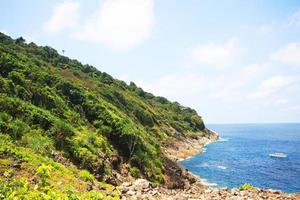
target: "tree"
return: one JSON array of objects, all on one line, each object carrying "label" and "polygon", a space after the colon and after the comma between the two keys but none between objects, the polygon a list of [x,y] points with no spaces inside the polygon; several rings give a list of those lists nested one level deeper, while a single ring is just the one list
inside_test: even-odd
[{"label": "tree", "polygon": [[17,43],[15,44],[24,44],[26,42],[24,38],[22,37],[18,37],[20,38],[17,38],[15,42]]}]

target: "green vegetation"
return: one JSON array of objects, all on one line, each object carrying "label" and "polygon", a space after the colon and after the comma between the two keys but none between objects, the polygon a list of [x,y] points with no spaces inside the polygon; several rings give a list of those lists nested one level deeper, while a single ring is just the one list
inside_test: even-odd
[{"label": "green vegetation", "polygon": [[239,187],[239,190],[249,190],[254,189],[254,186],[249,183],[245,183]]},{"label": "green vegetation", "polygon": [[[100,182],[95,180],[97,184],[101,185],[102,190],[101,191],[97,188],[90,192],[85,191],[90,180],[86,179],[93,177],[92,175],[88,176],[86,172],[84,175],[85,179],[82,178],[82,173],[80,173],[76,166],[71,164],[67,167],[64,165],[55,161],[49,157],[43,156],[26,147],[18,147],[13,139],[8,135],[4,134],[0,134],[0,199],[63,199],[70,198],[70,195],[79,199],[102,199],[104,196],[108,199],[118,199],[118,195],[112,186]],[[104,195],[110,193],[112,194],[109,196]]]},{"label": "green vegetation", "polygon": [[80,178],[84,181],[88,181],[93,182],[94,180],[94,176],[92,174],[91,175],[89,171],[85,170],[81,170],[79,174]]},{"label": "green vegetation", "polygon": [[140,170],[138,168],[134,167],[133,166],[130,170],[131,176],[137,178],[139,176],[140,172]]},{"label": "green vegetation", "polygon": [[[178,135],[184,136],[201,136],[204,125],[202,120],[195,110],[182,106],[176,102],[171,102],[162,97],[157,97],[144,91],[132,82],[128,85],[122,81],[115,79],[105,72],[101,72],[89,65],[84,65],[77,61],[58,54],[56,50],[48,46],[42,47],[32,43],[27,44],[23,37],[14,40],[0,32],[0,170],[0,198],[12,198],[20,195],[30,199],[42,196],[46,199],[52,199],[53,195],[74,199],[101,198],[106,196],[106,190],[111,190],[112,186],[102,183],[118,168],[122,161],[130,166],[130,172],[133,177],[144,177],[151,181],[159,183],[164,183],[164,168],[162,146],[168,142],[175,140]],[[85,187],[87,183],[104,184],[104,191],[87,191]],[[121,162],[114,162],[112,158],[118,158]],[[113,191],[109,195],[118,198]],[[16,169],[12,165],[16,165],[20,168]]]}]

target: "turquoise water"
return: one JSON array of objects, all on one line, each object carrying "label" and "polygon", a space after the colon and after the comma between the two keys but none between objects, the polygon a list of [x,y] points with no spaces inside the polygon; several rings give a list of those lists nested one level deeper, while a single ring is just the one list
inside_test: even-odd
[{"label": "turquoise water", "polygon": [[[279,189],[288,192],[300,192],[300,124],[246,124],[232,125],[208,125],[207,127],[218,132],[222,140],[218,142],[212,143],[205,147],[206,153],[196,155],[188,159],[181,162],[181,164],[194,174],[200,176],[206,184],[215,187],[229,187],[227,188],[237,187],[246,182],[250,183],[257,187]],[[281,152],[289,155],[285,158],[273,158],[268,155],[276,152]]]}]

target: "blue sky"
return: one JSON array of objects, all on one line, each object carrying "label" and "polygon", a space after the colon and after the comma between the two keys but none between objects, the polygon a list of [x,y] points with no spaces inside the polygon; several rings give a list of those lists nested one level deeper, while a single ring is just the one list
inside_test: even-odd
[{"label": "blue sky", "polygon": [[195,108],[207,123],[300,122],[300,0],[252,0],[245,1],[235,0],[219,1],[189,0],[69,0],[64,1],[52,0],[28,0],[24,1],[10,0],[1,0],[0,31],[6,33],[14,38],[22,36],[28,41],[32,41],[40,45],[49,45],[60,51],[65,49],[65,54],[82,62],[92,64],[100,70],[107,72],[117,78],[128,82],[133,81],[146,90],[158,95],[167,97],[184,105]]}]

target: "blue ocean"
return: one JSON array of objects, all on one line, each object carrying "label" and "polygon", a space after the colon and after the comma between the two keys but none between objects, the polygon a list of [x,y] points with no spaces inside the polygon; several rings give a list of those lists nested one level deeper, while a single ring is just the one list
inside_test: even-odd
[{"label": "blue ocean", "polygon": [[[300,124],[237,124],[207,125],[208,128],[214,130],[219,133],[221,140],[217,142],[211,143],[205,146],[205,153],[196,155],[181,162],[181,164],[194,174],[198,176],[208,185],[215,187],[238,187],[242,184],[247,182],[257,187],[264,188],[280,189],[286,192],[300,192]],[[268,155],[276,152],[284,153],[288,157],[282,158],[272,157]]]}]

